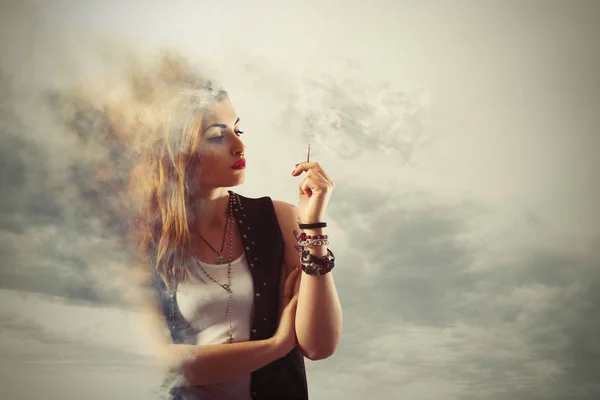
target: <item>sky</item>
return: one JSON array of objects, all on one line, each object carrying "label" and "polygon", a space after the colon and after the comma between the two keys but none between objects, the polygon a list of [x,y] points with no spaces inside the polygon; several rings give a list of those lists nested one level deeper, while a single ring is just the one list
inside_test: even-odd
[{"label": "sky", "polygon": [[289,176],[296,163],[305,159],[307,142],[313,143],[312,159],[320,163],[336,184],[327,212],[330,246],[336,255],[335,279],[345,315],[341,343],[332,358],[306,364],[311,399],[525,399],[595,399],[600,397],[600,314],[600,225],[599,220],[600,72],[600,4],[593,1],[317,1],[287,2],[263,1],[29,1],[0,1],[0,358],[0,386],[6,398],[116,399],[159,398],[160,370],[138,334],[140,314],[127,300],[123,251],[93,215],[101,190],[87,169],[106,158],[93,141],[83,143],[57,126],[46,96],[50,87],[57,94],[74,84],[99,80],[123,62],[123,52],[133,49],[144,57],[160,48],[174,49],[205,68],[226,87],[243,124],[248,164],[246,182],[233,190],[248,197],[268,196],[296,204],[299,179]]}]

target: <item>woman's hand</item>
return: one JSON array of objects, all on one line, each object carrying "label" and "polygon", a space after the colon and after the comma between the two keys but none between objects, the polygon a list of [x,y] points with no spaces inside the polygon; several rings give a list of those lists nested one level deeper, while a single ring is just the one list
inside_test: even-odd
[{"label": "woman's hand", "polygon": [[316,162],[303,162],[296,165],[296,168],[292,171],[292,176],[296,176],[306,170],[306,174],[299,185],[299,202],[298,206],[302,223],[311,223],[322,222],[326,209],[328,203],[335,185],[321,166]]},{"label": "woman's hand", "polygon": [[273,337],[272,337],[274,345],[281,351],[281,357],[286,355],[295,347],[297,343],[295,326],[296,306],[297,308],[298,293],[292,297],[299,274],[299,270],[295,268],[288,276],[285,283],[284,293],[280,301],[280,316],[277,329]]}]

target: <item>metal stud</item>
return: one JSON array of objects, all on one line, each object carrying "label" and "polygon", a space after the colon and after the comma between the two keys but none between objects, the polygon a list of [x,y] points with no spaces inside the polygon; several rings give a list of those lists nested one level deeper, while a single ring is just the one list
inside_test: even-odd
[{"label": "metal stud", "polygon": [[260,297],[260,293],[256,293],[255,297],[256,295],[256,297]]}]

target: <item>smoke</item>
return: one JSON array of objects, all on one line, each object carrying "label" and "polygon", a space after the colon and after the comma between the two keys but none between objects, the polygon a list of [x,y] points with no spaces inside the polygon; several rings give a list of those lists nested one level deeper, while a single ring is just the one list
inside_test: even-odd
[{"label": "smoke", "polygon": [[289,97],[287,118],[291,116],[300,133],[307,141],[319,144],[335,156],[346,159],[356,158],[363,152],[384,152],[388,154],[396,154],[404,163],[411,163],[414,151],[431,139],[436,125],[431,112],[431,89],[426,87],[417,89],[410,93],[402,90],[390,82],[380,81],[366,73],[359,65],[343,62],[306,73],[294,83]]},{"label": "smoke", "polygon": [[280,133],[303,143],[314,143],[315,157],[322,148],[333,158],[349,160],[364,154],[388,154],[396,157],[405,164],[415,164],[414,156],[437,137],[441,125],[455,124],[459,116],[442,114],[439,102],[434,102],[434,89],[429,85],[425,84],[405,90],[396,83],[375,75],[360,63],[342,58],[337,58],[315,64],[308,62],[302,65],[286,65],[285,60],[275,66],[267,60],[249,55],[242,69],[223,73],[233,67],[222,64],[219,69],[224,81],[237,89],[232,91],[236,98],[261,104],[256,110],[266,116],[276,113],[273,124]]}]

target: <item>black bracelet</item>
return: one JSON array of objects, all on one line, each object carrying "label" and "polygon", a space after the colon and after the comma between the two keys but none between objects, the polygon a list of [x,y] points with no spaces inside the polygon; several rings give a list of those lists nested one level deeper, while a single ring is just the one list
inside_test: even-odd
[{"label": "black bracelet", "polygon": [[322,258],[314,256],[307,250],[302,251],[301,263],[303,271],[309,275],[313,275],[320,276],[324,275],[330,272],[335,266],[335,257],[329,248],[326,256]]},{"label": "black bracelet", "polygon": [[328,267],[321,266],[317,264],[312,263],[310,264],[302,264],[302,269],[307,275],[316,276],[322,276],[327,274],[331,272],[334,267],[334,264],[332,264]]},{"label": "black bracelet", "polygon": [[327,227],[327,224],[324,222],[318,222],[320,223],[304,224],[299,224],[299,228],[302,229],[308,229],[323,228]]}]

